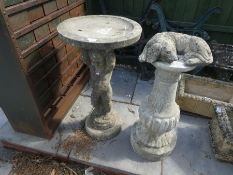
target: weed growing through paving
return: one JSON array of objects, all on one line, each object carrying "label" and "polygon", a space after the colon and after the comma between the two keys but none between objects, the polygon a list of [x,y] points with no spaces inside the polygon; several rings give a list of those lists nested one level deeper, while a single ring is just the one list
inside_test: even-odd
[{"label": "weed growing through paving", "polygon": [[91,159],[91,153],[94,148],[96,144],[96,141],[88,135],[87,134],[83,129],[76,129],[73,134],[67,137],[63,143],[62,142],[62,147],[66,152],[70,152],[72,149],[74,152],[74,153],[81,157],[83,159],[87,161]]}]

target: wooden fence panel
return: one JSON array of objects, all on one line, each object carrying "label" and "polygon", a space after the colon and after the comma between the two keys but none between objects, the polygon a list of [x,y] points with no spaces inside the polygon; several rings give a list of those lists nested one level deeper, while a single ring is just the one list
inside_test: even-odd
[{"label": "wooden fence panel", "polygon": [[[208,31],[212,39],[218,42],[223,43],[229,43],[233,44],[233,1],[227,0],[161,0],[160,3],[162,7],[166,17],[166,19],[173,21],[184,22],[189,22],[193,23],[203,14],[210,8],[216,7],[220,7],[223,9],[221,14],[215,14],[211,16],[204,27]],[[119,15],[126,16],[136,20],[142,17],[146,10],[146,8],[150,2],[150,0],[105,0],[106,5],[108,10],[108,14]],[[99,7],[98,1],[94,0],[87,0],[88,4],[93,7],[89,12],[98,14],[98,5]]]}]

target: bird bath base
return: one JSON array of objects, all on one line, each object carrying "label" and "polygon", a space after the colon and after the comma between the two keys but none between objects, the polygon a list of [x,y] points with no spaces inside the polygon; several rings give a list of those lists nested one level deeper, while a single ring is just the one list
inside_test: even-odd
[{"label": "bird bath base", "polygon": [[139,122],[138,122],[136,123],[135,123],[132,129],[131,138],[130,137],[131,144],[135,152],[139,155],[146,159],[153,161],[158,161],[167,156],[172,152],[175,147],[177,138],[176,131],[177,130],[173,130],[164,134],[158,138],[156,142],[161,142],[163,139],[170,138],[170,142],[169,144],[162,147],[156,147],[150,146],[142,142],[138,141],[137,140],[137,131],[140,130],[140,126],[141,127]]},{"label": "bird bath base", "polygon": [[[97,139],[98,140],[104,140],[112,138],[116,136],[121,130],[121,122],[119,118],[115,112],[112,112],[104,116],[100,116],[96,117],[96,116],[92,114],[86,117],[85,126],[85,128],[88,134],[92,137]],[[100,118],[99,122],[98,119],[98,118]]]}]

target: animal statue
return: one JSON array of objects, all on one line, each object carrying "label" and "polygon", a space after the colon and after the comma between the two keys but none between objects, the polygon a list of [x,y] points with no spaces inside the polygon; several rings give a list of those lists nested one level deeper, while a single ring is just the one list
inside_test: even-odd
[{"label": "animal statue", "polygon": [[142,53],[139,57],[139,61],[144,62],[148,62],[152,64],[153,64],[157,61],[160,61],[170,63],[174,61],[180,60],[184,62],[187,66],[192,66],[200,64],[208,64],[213,62],[213,58],[209,45],[201,38],[195,36],[191,36],[186,34],[171,32],[161,32],[163,33],[158,33],[153,36],[146,45]]}]

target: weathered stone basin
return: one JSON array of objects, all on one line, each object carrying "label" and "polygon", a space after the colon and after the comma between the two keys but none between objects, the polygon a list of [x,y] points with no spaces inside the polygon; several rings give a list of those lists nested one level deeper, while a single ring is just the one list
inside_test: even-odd
[{"label": "weathered stone basin", "polygon": [[179,85],[177,96],[177,102],[182,110],[190,112],[201,115],[203,116],[212,118],[215,114],[214,104],[215,105],[221,105],[231,107],[233,107],[233,84],[231,83],[226,82],[212,79],[204,77],[195,76],[186,74],[183,74]]},{"label": "weathered stone basin", "polygon": [[140,39],[142,29],[140,25],[136,22],[127,18],[117,16],[105,15],[90,15],[88,16],[84,16],[72,18],[66,20],[59,25],[57,29],[61,37],[67,42],[74,45],[88,49],[113,49],[125,47],[130,45],[134,43]]}]

